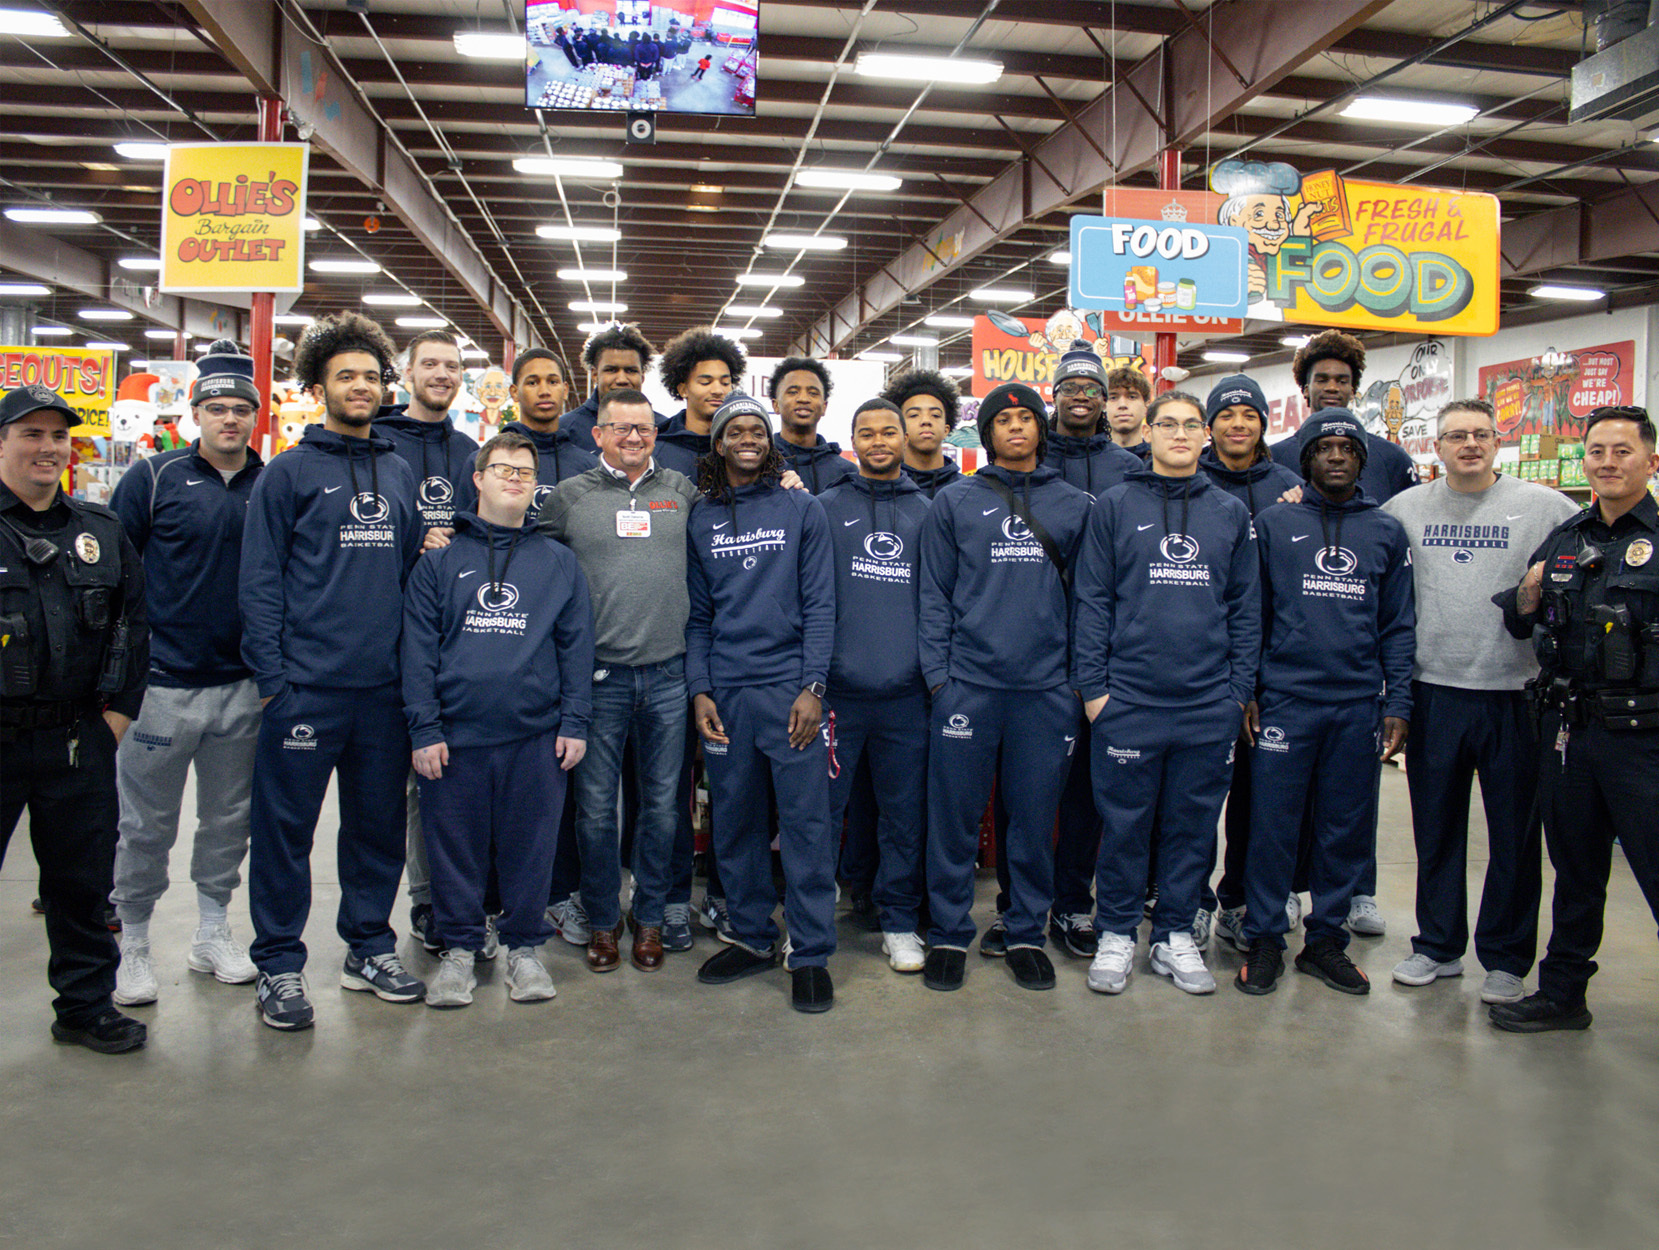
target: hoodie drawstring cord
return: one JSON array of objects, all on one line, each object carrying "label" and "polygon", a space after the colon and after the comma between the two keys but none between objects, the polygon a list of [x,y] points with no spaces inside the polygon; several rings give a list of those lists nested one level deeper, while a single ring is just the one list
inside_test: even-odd
[{"label": "hoodie drawstring cord", "polygon": [[1343,513],[1340,509],[1336,511],[1335,534],[1335,542],[1332,542],[1330,530],[1328,525],[1329,509],[1322,496],[1320,506],[1320,513],[1322,536],[1325,548],[1330,557],[1334,560],[1340,550],[1341,534],[1343,519]]},{"label": "hoodie drawstring cord", "polygon": [[[1182,502],[1181,527],[1179,533],[1186,537],[1190,503],[1191,478],[1184,479]],[[1160,492],[1163,514],[1163,526],[1166,537],[1172,536],[1169,526],[1169,512],[1168,508],[1169,496],[1167,490]]]}]

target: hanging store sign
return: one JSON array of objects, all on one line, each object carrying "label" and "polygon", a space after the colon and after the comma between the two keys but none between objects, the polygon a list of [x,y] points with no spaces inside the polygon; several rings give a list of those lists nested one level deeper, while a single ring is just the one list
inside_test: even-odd
[{"label": "hanging store sign", "polygon": [[254,292],[298,293],[304,291],[304,220],[309,147],[302,143],[205,144],[173,144],[169,149],[164,180],[160,290],[169,293]]},{"label": "hanging store sign", "polygon": [[1107,371],[1128,364],[1147,372],[1149,366],[1142,356],[1114,356],[1109,328],[1102,327],[1102,316],[1099,312],[1063,309],[1046,319],[1022,318],[996,311],[975,318],[972,334],[973,360],[972,394],[982,398],[992,387],[1005,382],[1020,382],[1035,388],[1047,403],[1053,403],[1052,386],[1060,358],[1078,339],[1089,343]]},{"label": "hanging store sign", "polygon": [[109,414],[116,390],[114,354],[111,350],[58,348],[35,346],[0,346],[0,390],[8,391],[22,386],[41,385],[61,396],[78,415],[81,422],[70,429],[73,436],[107,435],[109,431]]},{"label": "hanging store sign", "polygon": [[1167,311],[1175,315],[1233,319],[1243,315],[1248,304],[1245,277],[1248,236],[1242,228],[1202,223],[1185,223],[1077,215],[1071,218],[1070,300],[1074,307],[1106,310],[1125,317],[1140,312],[1154,319]]}]

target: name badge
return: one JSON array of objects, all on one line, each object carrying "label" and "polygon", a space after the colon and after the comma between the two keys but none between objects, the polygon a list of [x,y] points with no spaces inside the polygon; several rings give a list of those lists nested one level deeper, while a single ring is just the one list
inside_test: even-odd
[{"label": "name badge", "polygon": [[616,518],[616,530],[618,538],[648,538],[651,534],[651,517],[648,511],[623,510],[618,512]]}]

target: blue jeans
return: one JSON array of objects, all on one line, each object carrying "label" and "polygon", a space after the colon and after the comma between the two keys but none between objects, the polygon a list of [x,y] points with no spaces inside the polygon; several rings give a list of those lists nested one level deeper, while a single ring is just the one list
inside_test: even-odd
[{"label": "blue jeans", "polygon": [[635,883],[633,910],[641,925],[660,925],[672,880],[676,824],[675,802],[685,747],[687,695],[682,655],[653,665],[597,667],[592,688],[593,707],[585,756],[575,771],[576,826],[581,858],[581,897],[593,929],[613,928],[619,923],[621,878],[618,799],[624,749],[631,737],[634,747],[639,794],[632,869]]}]

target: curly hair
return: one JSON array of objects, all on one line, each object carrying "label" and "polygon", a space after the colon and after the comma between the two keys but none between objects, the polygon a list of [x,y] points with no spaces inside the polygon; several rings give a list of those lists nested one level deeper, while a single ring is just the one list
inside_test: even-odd
[{"label": "curly hair", "polygon": [[644,336],[636,325],[617,323],[595,332],[584,342],[581,358],[588,371],[597,370],[600,355],[607,350],[623,350],[634,351],[638,355],[642,372],[648,367],[655,354],[655,348]]},{"label": "curly hair", "polygon": [[939,400],[943,407],[948,428],[954,429],[961,419],[960,392],[953,381],[935,370],[916,369],[898,376],[879,396],[902,409],[906,400],[920,394],[927,394]]},{"label": "curly hair", "polygon": [[730,368],[732,384],[735,388],[746,370],[747,359],[740,346],[732,340],[716,333],[710,326],[688,329],[665,345],[659,365],[659,376],[671,395],[679,396],[679,388],[688,381],[695,366],[704,360],[720,360]]},{"label": "curly hair", "polygon": [[1106,390],[1109,395],[1112,390],[1133,390],[1140,394],[1143,401],[1150,401],[1152,394],[1150,381],[1142,371],[1131,366],[1121,366],[1110,370],[1107,374]]},{"label": "curly hair", "polygon": [[1293,377],[1298,390],[1305,391],[1309,373],[1313,365],[1322,360],[1336,360],[1348,365],[1352,371],[1353,386],[1358,390],[1366,360],[1365,346],[1354,336],[1335,329],[1328,329],[1310,338],[1295,354],[1292,365]]},{"label": "curly hair", "polygon": [[817,376],[822,386],[826,401],[832,392],[832,382],[827,368],[821,360],[809,357],[792,356],[782,360],[773,371],[768,387],[767,394],[775,403],[777,398],[777,390],[782,381],[789,373],[799,371],[811,372]]},{"label": "curly hair", "polygon": [[[733,498],[733,489],[728,478],[725,460],[717,451],[712,450],[697,459],[698,476],[697,485],[698,491],[717,503],[730,503]],[[757,483],[775,485],[779,483],[786,466],[780,454],[774,445],[761,465]],[[714,357],[702,357],[699,359],[710,359]]]},{"label": "curly hair", "polygon": [[307,390],[322,383],[328,362],[342,353],[362,352],[374,355],[380,362],[383,382],[390,382],[398,350],[378,323],[358,313],[348,311],[315,320],[305,331],[295,351],[293,377]]}]

